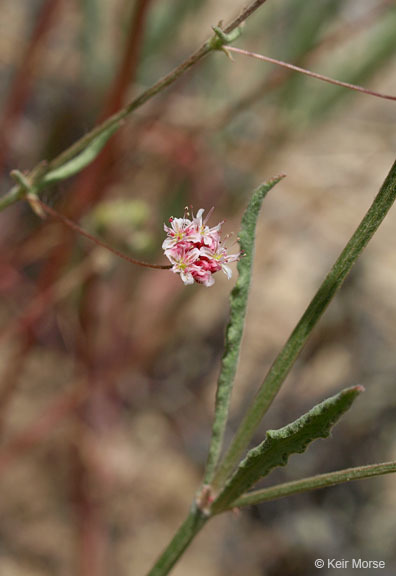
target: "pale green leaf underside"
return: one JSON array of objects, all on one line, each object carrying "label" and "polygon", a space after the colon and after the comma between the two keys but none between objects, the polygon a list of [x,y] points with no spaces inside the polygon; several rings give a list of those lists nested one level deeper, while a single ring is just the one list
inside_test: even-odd
[{"label": "pale green leaf underside", "polygon": [[276,467],[285,465],[291,454],[304,452],[309,443],[316,439],[328,437],[332,427],[342,415],[348,410],[359,393],[364,389],[359,386],[345,389],[336,395],[329,398],[314,407],[308,412],[290,424],[280,429],[267,431],[265,440],[261,444],[249,451],[246,457],[241,463],[235,473],[227,483],[224,489],[215,502],[212,509],[215,514],[228,506],[237,498],[244,493],[258,481],[267,475]]},{"label": "pale green leaf underside", "polygon": [[39,187],[50,184],[69,178],[78,173],[91,163],[99,154],[109,139],[119,128],[119,122],[115,123],[101,133],[94,139],[76,156],[61,166],[52,170],[45,175],[42,180]]}]

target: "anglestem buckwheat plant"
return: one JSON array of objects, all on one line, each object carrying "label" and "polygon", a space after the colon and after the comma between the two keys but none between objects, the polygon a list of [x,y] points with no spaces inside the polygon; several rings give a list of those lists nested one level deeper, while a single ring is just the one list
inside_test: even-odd
[{"label": "anglestem buckwheat plant", "polygon": [[133,112],[174,82],[211,52],[224,51],[228,56],[235,53],[270,62],[317,79],[388,100],[396,100],[396,97],[330,78],[278,60],[229,46],[240,34],[239,26],[267,0],[255,0],[223,29],[218,26],[213,27],[214,35],[187,59],[120,110],[49,162],[40,163],[26,175],[16,170],[11,173],[17,184],[0,201],[0,211],[19,200],[26,200],[38,216],[49,215],[88,239],[134,265],[170,271],[178,275],[185,285],[201,284],[206,287],[214,285],[216,272],[222,271],[229,280],[233,274],[229,264],[237,262],[238,278],[230,297],[230,320],[226,331],[225,346],[217,387],[214,420],[204,477],[186,519],[150,572],[148,576],[166,576],[196,535],[213,516],[232,509],[357,479],[396,472],[396,461],[337,471],[255,491],[248,492],[260,479],[266,476],[276,467],[285,465],[290,455],[303,452],[313,440],[328,437],[332,428],[349,409],[363,390],[361,386],[352,386],[325,400],[291,423],[277,430],[268,430],[262,442],[252,449],[248,449],[254,434],[314,328],[359,256],[382,222],[396,198],[396,162],[392,167],[380,191],[357,229],[329,272],[267,374],[252,404],[247,411],[228,449],[221,459],[233,384],[235,378],[242,338],[252,271],[256,222],[265,196],[284,176],[275,178],[256,188],[243,216],[239,239],[240,251],[230,254],[220,235],[223,221],[212,227],[208,224],[213,208],[204,218],[204,208],[199,209],[195,215],[187,210],[182,218],[170,218],[164,229],[167,235],[161,246],[170,264],[159,265],[142,262],[119,251],[85,231],[77,224],[41,201],[38,196],[41,191],[78,173],[92,163],[113,135]]}]

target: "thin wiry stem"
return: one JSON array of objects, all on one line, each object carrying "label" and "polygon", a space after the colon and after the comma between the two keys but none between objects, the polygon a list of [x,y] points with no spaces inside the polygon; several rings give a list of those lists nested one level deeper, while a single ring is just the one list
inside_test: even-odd
[{"label": "thin wiry stem", "polygon": [[97,245],[104,248],[119,257],[134,265],[154,269],[170,269],[172,265],[162,265],[152,264],[138,260],[127,255],[114,248],[103,241],[87,232],[77,224],[43,202],[36,198],[35,200],[44,212],[62,222],[64,225],[93,242]]},{"label": "thin wiry stem", "polygon": [[[286,81],[292,71],[284,68],[275,68],[269,76],[264,78],[261,82],[239,100],[229,105],[221,114],[217,114],[213,117],[205,128],[213,132],[217,132],[222,130],[238,115],[256,102],[265,95],[276,89]],[[317,44],[304,54],[303,60],[315,61],[321,55],[323,51],[350,39],[354,35],[359,34],[367,27],[375,22],[375,18],[383,13],[389,7],[393,0],[385,0],[369,11],[353,21],[348,22],[334,32],[327,35]]]},{"label": "thin wiry stem", "polygon": [[227,51],[232,52],[267,62],[281,66],[288,69],[331,84],[343,87],[369,95],[388,100],[396,101],[396,96],[385,94],[367,89],[363,87],[345,82],[337,80],[315,72],[313,72],[295,65],[260,54],[231,46],[227,46]]},{"label": "thin wiry stem", "polygon": [[181,526],[168,546],[160,556],[155,564],[147,575],[148,576],[166,576],[189,545],[208,520],[208,517],[200,511],[194,503],[186,519]]},{"label": "thin wiry stem", "polygon": [[[125,119],[133,112],[173,83],[186,72],[200,61],[212,51],[216,49],[209,39],[202,46],[194,52],[183,62],[120,110],[85,135],[51,161],[46,166],[46,173],[61,166],[70,160],[91,144],[96,138],[113,127],[120,127]],[[267,1],[265,0],[255,0],[246,7],[224,28],[224,32],[228,34],[234,30]],[[0,200],[0,211],[20,199],[22,187],[18,186],[12,189],[4,196]],[[40,182],[44,174],[39,178],[33,183],[41,190]],[[37,167],[30,172],[33,173]]]},{"label": "thin wiry stem", "polygon": [[228,34],[237,28],[241,24],[246,21],[249,16],[253,14],[256,10],[264,4],[266,0],[255,0],[247,6],[241,10],[240,14],[236,17],[225,27],[223,31]]}]

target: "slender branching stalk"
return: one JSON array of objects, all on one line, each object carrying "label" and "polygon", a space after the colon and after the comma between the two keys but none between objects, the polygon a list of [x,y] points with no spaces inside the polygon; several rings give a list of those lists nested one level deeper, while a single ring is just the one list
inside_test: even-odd
[{"label": "slender branching stalk", "polygon": [[194,502],[187,517],[176,533],[173,539],[147,575],[148,576],[166,576],[191,542],[206,523],[208,521],[209,517],[200,510]]},{"label": "slender branching stalk", "polygon": [[382,93],[370,90],[364,87],[337,80],[315,72],[313,72],[295,65],[260,54],[249,51],[231,46],[227,46],[227,51],[274,64],[288,69],[331,84],[343,87],[369,95],[388,100],[396,101],[396,96]]},{"label": "slender branching stalk", "polygon": [[33,199],[37,206],[45,213],[60,221],[69,228],[88,239],[92,242],[128,262],[128,263],[148,268],[155,269],[169,270],[172,265],[161,265],[153,264],[138,260],[121,252],[98,238],[92,235],[68,218],[64,216],[54,209],[47,205],[37,198]]},{"label": "slender branching stalk", "polygon": [[[111,133],[113,128],[118,129],[122,124],[133,112],[172,84],[211,52],[221,49],[230,37],[229,35],[241,25],[251,15],[267,1],[265,0],[255,0],[246,7],[223,29],[224,37],[219,39],[218,33],[216,33],[177,67],[155,83],[123,108],[86,134],[55,158],[46,164],[44,172],[30,182],[39,190],[43,187],[43,180],[46,174],[65,165],[87,148],[105,133]],[[19,200],[24,196],[23,186],[16,185],[0,199],[0,211]],[[30,175],[37,171],[37,167],[31,171]]]}]

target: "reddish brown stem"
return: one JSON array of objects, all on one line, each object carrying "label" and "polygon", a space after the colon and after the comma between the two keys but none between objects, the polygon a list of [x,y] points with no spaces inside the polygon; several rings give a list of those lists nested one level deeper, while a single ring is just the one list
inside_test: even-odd
[{"label": "reddish brown stem", "polygon": [[43,210],[43,211],[60,221],[66,226],[76,232],[85,237],[91,241],[130,263],[140,266],[153,269],[170,269],[172,265],[160,265],[152,264],[135,259],[123,253],[87,232],[74,222],[61,214],[49,206],[43,203],[41,200],[37,199],[37,202]]},{"label": "reddish brown stem", "polygon": [[7,160],[9,138],[29,96],[32,83],[34,66],[43,42],[51,28],[52,23],[57,10],[62,2],[62,0],[47,0],[43,5],[37,19],[36,25],[31,38],[23,54],[22,61],[17,70],[3,112],[3,116],[0,129],[0,174],[4,165]]},{"label": "reddish brown stem", "polygon": [[[127,39],[124,55],[119,71],[108,97],[99,121],[103,121],[116,112],[123,104],[128,88],[135,80],[144,33],[147,14],[153,0],[138,0],[132,14],[131,24]],[[128,6],[129,2],[125,4]]]},{"label": "reddish brown stem", "polygon": [[259,54],[242,49],[236,48],[231,46],[227,46],[226,50],[263,61],[281,66],[290,70],[301,73],[310,77],[329,83],[380,98],[389,100],[396,101],[396,96],[376,92],[360,86],[337,80],[331,78],[308,70],[283,61]]},{"label": "reddish brown stem", "polygon": [[[101,114],[98,120],[99,124],[104,121],[120,109],[126,97],[129,88],[134,82],[136,75],[142,41],[145,28],[145,23],[149,7],[153,0],[138,0],[132,13],[125,51],[120,67],[113,84],[108,94]],[[95,161],[79,178],[73,188],[71,203],[71,210],[72,214],[79,213],[85,210],[86,206],[104,196],[109,182],[109,176],[114,160],[115,152],[119,138],[118,132],[104,149]],[[129,8],[129,2],[126,2],[124,9]]]},{"label": "reddish brown stem", "polygon": [[19,379],[24,369],[26,359],[32,343],[32,339],[25,332],[21,342],[17,344],[17,349],[9,354],[7,356],[7,365],[2,374],[2,380],[0,394],[0,435],[2,434],[4,423],[4,418],[10,401],[19,381]]},{"label": "reddish brown stem", "polygon": [[88,470],[82,454],[81,447],[84,438],[80,438],[84,433],[79,427],[72,451],[73,480],[73,502],[75,509],[78,532],[77,545],[78,549],[77,558],[77,576],[103,576],[108,573],[106,563],[108,538],[105,524],[102,516],[100,502],[97,502],[98,485],[93,488],[92,483],[93,479]]},{"label": "reddish brown stem", "polygon": [[[37,323],[43,313],[50,308],[53,296],[52,288],[69,255],[72,245],[69,228],[82,234],[89,238],[97,244],[112,251],[116,255],[134,264],[139,262],[109,247],[89,235],[71,221],[57,213],[56,218],[63,221],[68,228],[65,232],[63,241],[56,246],[42,272],[38,283],[40,292],[17,323],[2,336],[7,335],[16,331],[21,332],[22,341],[21,345],[26,355],[34,340],[30,335],[32,327]],[[144,19],[151,0],[140,0],[137,4],[131,22],[131,30],[129,35],[125,54],[119,75],[114,87],[110,92],[105,109],[101,117],[104,118],[120,105],[128,87],[129,82],[133,80],[137,67],[139,48],[141,43]],[[21,82],[33,66],[34,56],[52,20],[53,15],[61,0],[48,0],[44,6],[25,60],[19,76],[19,91],[23,85]],[[100,174],[94,169],[91,175],[96,175],[91,187],[85,180],[84,176],[80,177],[81,196],[82,198],[87,187],[93,194],[99,197],[107,187],[97,185]],[[8,378],[2,391],[3,406],[5,410],[16,384],[17,376],[16,371],[12,378]],[[13,114],[20,109],[27,97],[25,92],[25,100],[17,95],[10,98],[11,102],[15,98]],[[70,208],[72,213],[82,213],[86,204],[78,201],[75,206]],[[102,171],[97,165],[93,166],[103,175]],[[90,201],[91,197],[89,193],[86,201]],[[147,264],[148,267],[155,268],[157,266]],[[11,365],[10,372],[14,370]],[[139,265],[145,266],[146,262]],[[54,210],[51,216],[55,216]],[[51,210],[48,206],[47,212]]]},{"label": "reddish brown stem", "polygon": [[[221,115],[211,119],[208,126],[204,126],[215,132],[221,130],[226,126],[239,114],[251,106],[264,95],[276,89],[289,77],[292,70],[284,68],[277,68],[247,94],[238,101],[230,105]],[[302,63],[315,61],[325,50],[335,45],[339,46],[343,42],[350,40],[352,36],[358,34],[368,26],[375,22],[375,18],[380,15],[389,7],[393,0],[384,0],[384,1],[358,19],[348,22],[339,29],[334,32],[327,35],[317,44],[301,57]]]}]

